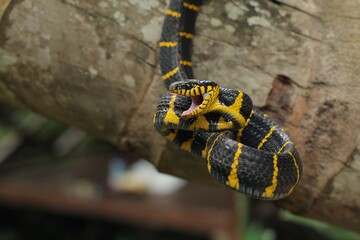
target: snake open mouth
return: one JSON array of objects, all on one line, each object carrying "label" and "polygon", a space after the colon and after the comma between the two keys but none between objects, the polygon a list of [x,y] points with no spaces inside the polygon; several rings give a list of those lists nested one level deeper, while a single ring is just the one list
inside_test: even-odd
[{"label": "snake open mouth", "polygon": [[219,93],[219,86],[214,82],[206,80],[201,80],[191,79],[184,82],[178,82],[172,83],[169,87],[169,91],[175,94],[183,96],[191,97],[191,104],[188,109],[187,109],[181,113],[181,117],[189,118],[197,116],[204,114],[209,111],[210,108],[216,99]]},{"label": "snake open mouth", "polygon": [[204,100],[209,94],[210,93],[206,93],[202,95],[198,95],[192,96],[191,97],[192,102],[189,108],[182,113],[183,118],[184,117],[188,117],[191,116],[194,111],[198,110],[199,107],[204,104]]}]

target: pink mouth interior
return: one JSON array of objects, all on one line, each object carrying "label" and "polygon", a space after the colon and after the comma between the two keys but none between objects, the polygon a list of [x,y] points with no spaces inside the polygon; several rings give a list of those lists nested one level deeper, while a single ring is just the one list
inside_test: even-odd
[{"label": "pink mouth interior", "polygon": [[182,113],[182,116],[186,116],[185,117],[192,113],[195,110],[200,106],[204,99],[205,98],[201,95],[197,96],[192,96],[192,101],[191,106],[187,110]]}]

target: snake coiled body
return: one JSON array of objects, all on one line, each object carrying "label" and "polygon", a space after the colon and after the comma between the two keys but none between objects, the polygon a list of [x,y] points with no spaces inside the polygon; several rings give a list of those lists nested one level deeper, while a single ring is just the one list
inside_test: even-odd
[{"label": "snake coiled body", "polygon": [[299,182],[302,172],[302,164],[298,153],[294,145],[281,126],[259,110],[253,107],[251,99],[248,95],[241,91],[219,87],[216,83],[210,81],[194,80],[191,58],[192,39],[195,31],[195,21],[201,5],[201,0],[172,0],[166,12],[160,44],[160,65],[165,86],[168,90],[160,100],[154,118],[154,126],[164,137],[181,148],[207,161],[207,167],[210,174],[219,182],[232,189],[258,199],[275,200],[288,196]]}]

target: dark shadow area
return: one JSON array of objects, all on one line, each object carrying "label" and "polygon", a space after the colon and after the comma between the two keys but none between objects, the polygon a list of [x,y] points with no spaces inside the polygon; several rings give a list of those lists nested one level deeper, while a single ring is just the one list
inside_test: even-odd
[{"label": "dark shadow area", "polygon": [[13,207],[0,204],[0,211],[1,215],[0,220],[0,240],[25,240],[32,239],[73,240],[77,239],[96,240],[129,240],[136,239],[159,240],[166,239],[180,240],[184,239],[205,240],[211,239],[203,235],[189,234],[183,232],[160,229],[151,229],[144,226],[141,227],[118,222],[113,222],[97,218],[62,215],[44,211],[39,209],[19,207]]}]

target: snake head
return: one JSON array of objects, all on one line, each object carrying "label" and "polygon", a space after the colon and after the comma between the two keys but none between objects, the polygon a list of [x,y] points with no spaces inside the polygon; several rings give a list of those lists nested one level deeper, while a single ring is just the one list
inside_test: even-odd
[{"label": "snake head", "polygon": [[192,102],[189,108],[182,113],[182,117],[188,118],[198,116],[209,112],[216,101],[220,92],[220,87],[214,82],[206,80],[200,80],[193,79],[183,82],[178,82],[172,83],[169,87],[169,91],[173,93],[178,95],[187,96],[191,97]]}]

